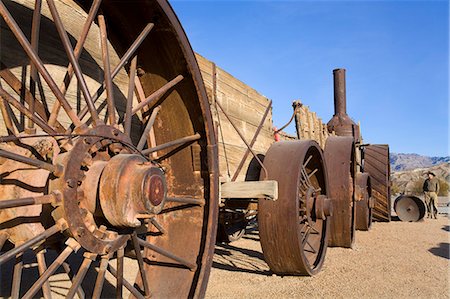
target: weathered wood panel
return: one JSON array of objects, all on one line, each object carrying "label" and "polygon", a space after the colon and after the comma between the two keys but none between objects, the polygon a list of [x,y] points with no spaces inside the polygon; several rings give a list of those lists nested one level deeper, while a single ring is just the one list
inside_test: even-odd
[{"label": "weathered wood panel", "polygon": [[[247,149],[245,144],[215,102],[218,101],[232,121],[241,132],[248,143],[250,143],[258,127],[269,104],[269,99],[241,81],[237,79],[207,59],[197,54],[197,58],[209,99],[214,120],[218,127],[219,154],[220,172],[223,177],[233,176],[239,164]],[[274,140],[273,134],[272,109],[270,110],[259,135],[253,148],[256,153],[264,155]],[[249,164],[253,157],[249,155],[237,180],[245,180],[245,175]]]},{"label": "weathered wood panel", "polygon": [[295,115],[295,119],[297,132],[297,138],[305,140],[306,139],[311,139],[317,141],[322,148],[324,148],[326,140],[328,136],[333,135],[328,132],[327,125],[323,123],[321,118],[318,118],[316,113],[311,111],[308,106],[303,105],[300,101],[293,102],[298,104]]}]

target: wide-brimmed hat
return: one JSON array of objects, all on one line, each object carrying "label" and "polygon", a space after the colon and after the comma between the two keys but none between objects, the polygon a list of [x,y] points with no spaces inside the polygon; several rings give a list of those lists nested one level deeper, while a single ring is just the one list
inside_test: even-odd
[{"label": "wide-brimmed hat", "polygon": [[428,170],[427,175],[432,174],[430,175],[436,176],[433,172],[429,171]]}]

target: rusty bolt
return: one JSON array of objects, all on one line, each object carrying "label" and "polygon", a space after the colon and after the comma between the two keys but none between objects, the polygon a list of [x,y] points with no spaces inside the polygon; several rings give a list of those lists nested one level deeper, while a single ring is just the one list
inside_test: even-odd
[{"label": "rusty bolt", "polygon": [[70,179],[66,181],[67,185],[69,188],[73,188],[77,187],[78,183],[78,181],[73,179]]}]

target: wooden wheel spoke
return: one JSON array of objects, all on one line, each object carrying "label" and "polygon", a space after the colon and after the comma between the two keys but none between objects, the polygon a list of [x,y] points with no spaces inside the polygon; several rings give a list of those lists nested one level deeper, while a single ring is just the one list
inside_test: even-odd
[{"label": "wooden wheel spoke", "polygon": [[177,262],[191,270],[195,270],[196,268],[196,264],[188,261],[172,253],[152,244],[144,240],[140,239],[138,241],[140,245],[158,253],[161,255],[166,257],[176,262]]},{"label": "wooden wheel spoke", "polygon": [[137,105],[132,111],[132,115],[136,114],[139,111],[144,107],[146,106],[150,106],[150,109],[156,104],[161,97],[185,78],[181,75],[179,75],[173,79],[147,97],[147,98]]},{"label": "wooden wheel spoke", "polygon": [[67,243],[66,241],[67,246],[55,260],[39,278],[27,292],[23,297],[25,299],[33,298],[34,296],[48,279],[64,262],[69,256],[73,252],[79,251],[80,245],[73,239],[68,239]]},{"label": "wooden wheel spoke", "polygon": [[101,122],[99,118],[90,93],[85,79],[82,72],[81,68],[75,55],[68,36],[60,17],[55,5],[54,0],[47,0],[48,5],[53,18],[53,20],[59,34],[68,58],[73,68],[76,77],[79,83],[88,108],[94,121],[94,124],[97,124]]},{"label": "wooden wheel spoke", "polygon": [[132,237],[132,241],[138,263],[139,269],[139,273],[140,273],[143,284],[144,290],[145,295],[148,296],[150,295],[150,290],[146,274],[144,267],[144,261],[141,252],[141,248],[139,244],[139,239],[136,233],[137,232],[133,232]]},{"label": "wooden wheel spoke", "polygon": [[[102,0],[94,0],[85,23],[81,34],[74,49],[74,54],[77,61],[81,54],[88,34],[90,29],[98,10]],[[64,77],[63,83],[60,88],[63,94],[65,95],[67,91],[74,73],[73,65],[69,62],[66,73]],[[49,121],[49,125],[53,126],[58,116],[61,105],[60,102],[56,101],[52,109],[52,113],[50,114]]]},{"label": "wooden wheel spoke", "polygon": [[196,134],[180,138],[173,141],[162,144],[142,151],[142,154],[147,155],[154,152],[166,149],[171,147],[176,146],[187,144],[188,144],[195,141],[200,139],[201,137],[199,133],[196,133]]}]

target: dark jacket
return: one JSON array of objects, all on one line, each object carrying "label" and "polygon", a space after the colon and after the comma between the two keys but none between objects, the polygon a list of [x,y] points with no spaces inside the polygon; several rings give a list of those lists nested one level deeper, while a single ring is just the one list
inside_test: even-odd
[{"label": "dark jacket", "polygon": [[437,178],[435,177],[434,177],[430,180],[428,177],[425,181],[423,187],[423,191],[426,192],[434,192],[439,193],[439,182]]}]

